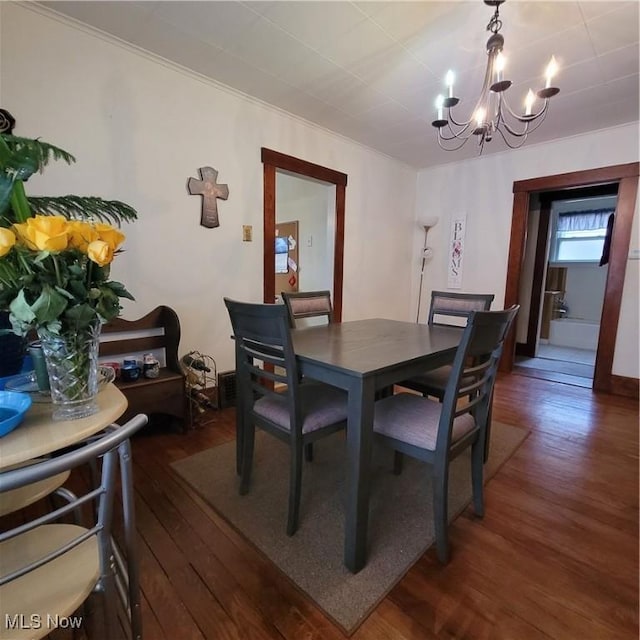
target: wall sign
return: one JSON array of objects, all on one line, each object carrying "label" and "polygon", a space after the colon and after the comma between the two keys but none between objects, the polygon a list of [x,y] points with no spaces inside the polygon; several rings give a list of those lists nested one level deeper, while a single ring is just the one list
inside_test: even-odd
[{"label": "wall sign", "polygon": [[447,288],[458,289],[462,287],[463,260],[466,219],[466,213],[453,215],[451,226],[450,242],[449,246]]}]

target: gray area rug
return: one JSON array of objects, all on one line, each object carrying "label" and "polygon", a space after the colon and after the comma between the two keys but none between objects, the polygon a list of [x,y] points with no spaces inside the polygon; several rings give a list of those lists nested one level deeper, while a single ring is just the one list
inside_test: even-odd
[{"label": "gray area rug", "polygon": [[[425,465],[406,457],[403,472],[399,477],[392,474],[393,451],[374,446],[367,566],[354,576],[343,565],[345,470],[346,454],[344,433],[335,434],[315,443],[313,463],[305,462],[299,528],[291,539],[286,534],[288,487],[288,447],[273,437],[257,431],[252,485],[248,496],[238,496],[238,479],[235,473],[235,441],[199,453],[172,464],[173,469],[185,480],[217,511],[272,561],[335,622],[348,634],[353,633],[378,603],[434,541],[432,521],[430,480]],[[490,478],[528,436],[528,430],[493,422],[490,455],[485,470],[485,479]],[[471,500],[470,459],[468,452],[455,459],[451,466],[449,511],[451,519],[461,513]]]}]

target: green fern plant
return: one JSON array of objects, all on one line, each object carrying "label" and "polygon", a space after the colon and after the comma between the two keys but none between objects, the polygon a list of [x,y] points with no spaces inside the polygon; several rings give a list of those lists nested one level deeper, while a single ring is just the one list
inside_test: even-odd
[{"label": "green fern plant", "polygon": [[131,206],[119,201],[108,201],[98,197],[69,195],[56,197],[27,197],[24,182],[37,171],[41,172],[49,162],[62,160],[68,164],[75,162],[74,156],[62,149],[44,141],[5,134],[0,134],[0,226],[9,227],[16,222],[21,223],[36,214],[45,215],[61,215],[68,219],[91,219],[119,225],[124,221],[131,221],[137,219],[137,213]]}]

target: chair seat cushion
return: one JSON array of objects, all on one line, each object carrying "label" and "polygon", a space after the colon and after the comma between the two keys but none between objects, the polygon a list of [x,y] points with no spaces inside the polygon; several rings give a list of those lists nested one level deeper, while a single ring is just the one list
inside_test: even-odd
[{"label": "chair seat cushion", "polygon": [[[347,395],[344,391],[318,382],[304,381],[299,388],[299,398],[303,413],[302,433],[309,433],[347,419]],[[258,400],[253,407],[255,413],[288,431],[290,430],[290,414],[286,396],[283,392],[282,396],[276,395],[266,396]]]},{"label": "chair seat cushion", "polygon": [[[381,434],[427,450],[435,451],[437,436],[442,405],[425,397],[407,393],[399,393],[376,402],[374,418],[374,431]],[[453,443],[475,428],[475,419],[468,412],[454,419],[451,442]]]},{"label": "chair seat cushion", "polygon": [[[59,557],[0,587],[0,599],[3,619],[0,628],[0,640],[25,640],[45,636],[48,624],[53,632],[53,621],[72,615],[93,590],[100,576],[100,568],[97,538],[95,534]],[[86,529],[75,525],[55,524],[41,526],[4,542],[0,544],[0,574],[4,576],[41,559],[48,553],[54,551],[85,533]],[[38,620],[42,622],[40,633],[24,624],[21,628],[13,628],[7,625],[6,620],[18,620],[20,614],[27,614],[27,620]]]},{"label": "chair seat cushion", "polygon": [[399,384],[399,386],[405,386],[409,388],[425,392],[431,390],[435,391],[429,395],[440,395],[444,396],[444,392],[446,388],[452,369],[451,365],[446,365],[414,377],[407,381]]},{"label": "chair seat cushion", "polygon": [[[398,384],[398,386],[402,386],[443,399],[449,379],[451,375],[452,369],[452,365],[446,365],[429,371]],[[475,380],[470,376],[462,378],[462,386],[472,384]]]}]

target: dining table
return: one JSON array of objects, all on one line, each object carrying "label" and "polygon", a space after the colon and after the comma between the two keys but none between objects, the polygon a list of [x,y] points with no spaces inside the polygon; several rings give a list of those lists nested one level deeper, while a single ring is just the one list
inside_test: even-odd
[{"label": "dining table", "polygon": [[372,450],[374,406],[377,393],[416,375],[452,362],[464,329],[456,327],[434,326],[403,321],[376,318],[335,323],[292,330],[292,338],[300,372],[303,376],[315,379],[346,391],[348,395],[346,500],[344,554],[344,564],[354,574],[365,566],[367,557],[367,535],[369,508],[371,454]]},{"label": "dining table", "polygon": [[113,383],[109,383],[97,395],[98,412],[84,418],[62,421],[53,421],[50,397],[46,395],[33,394],[33,403],[26,413],[23,422],[12,431],[0,438],[0,471],[81,442],[103,430],[123,415],[127,407],[126,397]]}]

